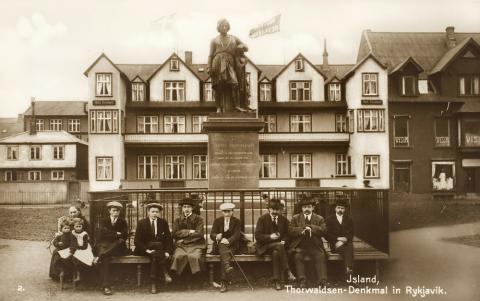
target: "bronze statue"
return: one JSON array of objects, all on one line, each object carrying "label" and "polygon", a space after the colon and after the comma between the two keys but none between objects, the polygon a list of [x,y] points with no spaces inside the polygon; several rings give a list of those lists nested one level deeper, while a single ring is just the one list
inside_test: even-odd
[{"label": "bronze statue", "polygon": [[248,106],[249,90],[245,68],[248,59],[244,56],[244,52],[248,51],[248,47],[240,41],[237,37],[227,34],[230,28],[229,22],[225,19],[220,19],[217,24],[217,30],[220,34],[211,41],[209,54],[207,71],[211,78],[214,95],[217,108],[217,113],[237,111],[245,112],[251,110]]}]

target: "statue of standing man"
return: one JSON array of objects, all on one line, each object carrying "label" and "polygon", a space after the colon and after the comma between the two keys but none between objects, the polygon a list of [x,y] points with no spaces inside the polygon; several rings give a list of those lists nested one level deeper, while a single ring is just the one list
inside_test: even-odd
[{"label": "statue of standing man", "polygon": [[227,34],[230,28],[229,22],[225,19],[220,19],[217,24],[217,30],[220,34],[211,41],[207,72],[210,76],[216,104],[217,108],[217,113],[237,111],[245,112],[252,110],[248,107],[249,89],[249,85],[245,68],[248,59],[244,56],[244,52],[248,51],[248,47],[240,41],[237,37]]}]

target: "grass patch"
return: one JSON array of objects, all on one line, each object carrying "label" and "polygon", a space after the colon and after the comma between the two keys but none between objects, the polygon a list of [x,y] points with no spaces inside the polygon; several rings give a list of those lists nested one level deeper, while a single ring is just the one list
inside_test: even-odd
[{"label": "grass patch", "polygon": [[[52,239],[57,227],[57,221],[59,217],[66,215],[68,211],[68,207],[57,207],[41,208],[28,207],[24,208],[0,208],[0,238],[7,239],[32,240],[41,241],[49,241]],[[84,209],[82,211],[88,219],[88,210]]]}]

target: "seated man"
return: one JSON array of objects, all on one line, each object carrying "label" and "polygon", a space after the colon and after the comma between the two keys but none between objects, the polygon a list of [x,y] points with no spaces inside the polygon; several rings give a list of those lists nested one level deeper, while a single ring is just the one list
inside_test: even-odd
[{"label": "seated man", "polygon": [[288,219],[284,216],[280,214],[282,208],[280,200],[276,199],[271,199],[268,204],[268,208],[269,212],[259,217],[255,230],[256,248],[257,255],[261,256],[267,253],[272,253],[273,276],[275,289],[279,290],[283,289],[283,284],[285,273],[286,271],[289,275],[289,279],[295,279],[289,268],[285,245],[288,237]]},{"label": "seated man", "polygon": [[159,266],[163,274],[165,282],[168,283],[173,281],[167,272],[165,265],[173,251],[173,242],[170,230],[167,221],[159,217],[160,212],[163,208],[158,202],[151,202],[146,205],[148,217],[138,221],[136,231],[134,243],[135,243],[135,255],[141,255],[150,257],[151,263],[150,263],[151,293],[156,294],[156,282],[158,275],[157,271]]},{"label": "seated man", "polygon": [[175,219],[173,226],[173,237],[175,241],[175,248],[173,256],[173,261],[171,269],[179,275],[181,274],[188,264],[193,275],[204,270],[203,266],[204,262],[204,257],[206,246],[204,235],[204,225],[203,218],[192,212],[193,209],[196,204],[196,201],[186,196],[180,203],[182,211],[181,216]]},{"label": "seated man", "polygon": [[93,251],[95,256],[94,263],[100,263],[100,268],[101,286],[105,295],[112,295],[110,273],[109,273],[111,257],[125,255],[129,252],[126,246],[126,241],[128,233],[128,226],[126,220],[120,217],[120,213],[123,206],[122,204],[116,201],[112,201],[106,204],[109,211],[109,217],[105,218],[100,221],[100,226],[98,230],[95,244]]},{"label": "seated man", "polygon": [[327,281],[326,260],[326,254],[323,245],[322,236],[326,235],[326,227],[325,222],[322,216],[318,215],[313,212],[315,201],[310,197],[305,196],[300,201],[300,205],[302,212],[293,216],[289,228],[289,233],[291,241],[289,251],[293,256],[297,273],[300,283],[301,288],[306,288],[306,277],[304,259],[309,257],[315,268],[318,284],[323,287],[326,286]]},{"label": "seated man", "polygon": [[354,228],[352,219],[344,214],[347,204],[346,200],[340,199],[336,201],[335,214],[328,217],[326,221],[327,231],[327,238],[330,244],[331,251],[339,253],[342,257],[344,262],[346,280],[353,272],[353,244]]},{"label": "seated man", "polygon": [[220,254],[221,264],[221,292],[225,292],[228,290],[227,285],[228,280],[227,276],[233,269],[231,266],[230,262],[233,258],[231,257],[238,251],[241,227],[240,220],[233,216],[233,210],[236,206],[232,203],[222,203],[219,208],[222,212],[223,216],[214,220],[211,231],[210,237],[214,242],[212,252],[212,254]]}]

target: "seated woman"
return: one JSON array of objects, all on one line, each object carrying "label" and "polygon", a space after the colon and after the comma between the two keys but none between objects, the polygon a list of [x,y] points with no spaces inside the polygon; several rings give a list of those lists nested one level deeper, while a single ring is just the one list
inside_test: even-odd
[{"label": "seated woman", "polygon": [[55,248],[52,254],[49,274],[50,278],[56,280],[60,280],[62,287],[63,285],[63,281],[66,276],[72,276],[72,268],[71,253],[69,252],[62,257],[59,252],[70,248],[73,239],[73,235],[71,233],[71,224],[67,221],[65,221],[60,225],[61,229],[61,234],[57,235],[54,239],[52,243]]}]

